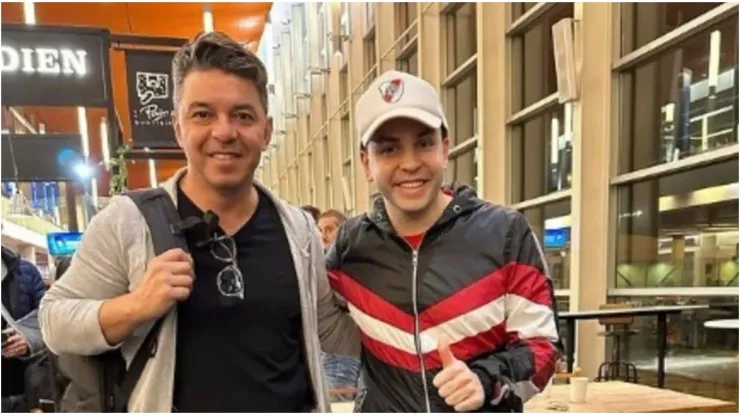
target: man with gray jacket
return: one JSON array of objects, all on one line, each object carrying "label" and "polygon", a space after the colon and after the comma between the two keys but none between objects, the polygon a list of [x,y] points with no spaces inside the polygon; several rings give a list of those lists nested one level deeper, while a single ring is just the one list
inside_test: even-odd
[{"label": "man with gray jacket", "polygon": [[161,185],[172,197],[182,218],[199,217],[210,211],[218,220],[216,225],[203,224],[184,233],[189,253],[176,248],[155,257],[146,222],[131,199],[116,196],[91,222],[67,272],[50,290],[42,302],[40,315],[43,334],[49,348],[57,354],[94,355],[119,347],[129,364],[155,320],[165,315],[155,357],[150,359],[128,402],[129,412],[289,412],[330,411],[320,361],[320,350],[358,356],[360,345],[355,325],[337,304],[327,282],[321,241],[313,222],[302,210],[284,203],[252,178],[272,134],[272,121],[267,112],[267,73],[259,59],[222,33],[212,32],[200,35],[180,49],[173,61],[175,113],[172,118],[177,140],[187,158],[187,167]]}]

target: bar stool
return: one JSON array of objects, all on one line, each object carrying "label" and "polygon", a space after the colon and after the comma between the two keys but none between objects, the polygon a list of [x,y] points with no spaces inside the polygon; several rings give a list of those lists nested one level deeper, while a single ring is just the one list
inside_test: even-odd
[{"label": "bar stool", "polygon": [[[623,360],[621,354],[623,341],[628,341],[631,336],[639,334],[639,331],[628,328],[634,321],[634,316],[627,316],[625,317],[605,317],[599,319],[599,323],[605,327],[605,331],[599,333],[598,335],[612,339],[613,346],[611,360],[603,362],[599,367],[598,374],[596,381],[622,381],[634,383],[638,383],[638,378],[636,366],[632,363]],[[599,306],[601,310],[629,309],[633,306],[629,304],[606,304]]]}]

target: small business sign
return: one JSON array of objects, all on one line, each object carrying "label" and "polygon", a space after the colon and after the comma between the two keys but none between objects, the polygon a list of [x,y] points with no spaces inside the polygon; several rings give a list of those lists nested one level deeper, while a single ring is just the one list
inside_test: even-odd
[{"label": "small business sign", "polygon": [[2,105],[74,106],[95,107],[106,107],[110,99],[106,82],[109,76],[109,32],[104,29],[34,25],[2,24],[0,43],[0,70],[2,86]]},{"label": "small business sign", "polygon": [[172,113],[174,108],[173,97],[174,88],[171,71],[174,52],[162,51],[151,51],[128,49],[125,53],[130,117],[131,121],[133,142],[137,148],[178,148],[172,124]]}]

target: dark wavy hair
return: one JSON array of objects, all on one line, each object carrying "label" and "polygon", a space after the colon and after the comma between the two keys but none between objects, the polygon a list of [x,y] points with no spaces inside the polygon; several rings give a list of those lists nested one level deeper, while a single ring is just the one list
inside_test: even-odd
[{"label": "dark wavy hair", "polygon": [[301,207],[301,208],[309,214],[311,215],[315,222],[317,222],[321,214],[321,211],[317,208],[313,206],[309,205],[305,205]]},{"label": "dark wavy hair", "polygon": [[244,46],[227,35],[221,32],[199,33],[195,38],[182,46],[173,59],[172,70],[174,85],[173,99],[176,106],[179,102],[183,83],[186,76],[193,70],[204,70],[217,69],[252,82],[258,90],[261,102],[266,113],[268,106],[268,95],[267,86],[268,80],[266,68],[261,60]]}]

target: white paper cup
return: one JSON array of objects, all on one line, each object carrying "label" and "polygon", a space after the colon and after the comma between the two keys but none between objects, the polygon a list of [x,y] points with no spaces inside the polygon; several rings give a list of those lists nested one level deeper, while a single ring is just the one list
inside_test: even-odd
[{"label": "white paper cup", "polygon": [[585,403],[587,398],[588,378],[586,377],[570,377],[570,403],[574,404],[578,404]]}]

